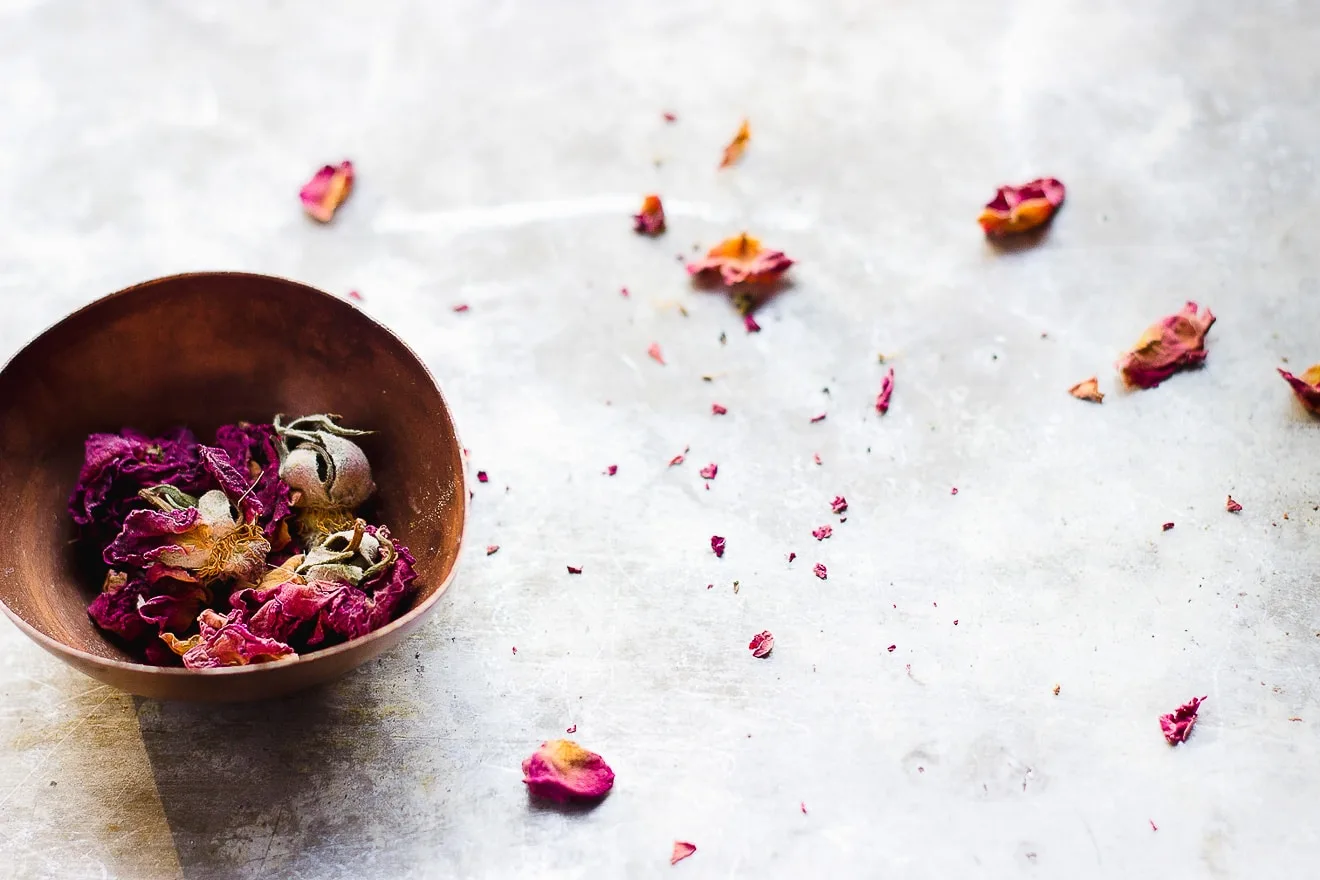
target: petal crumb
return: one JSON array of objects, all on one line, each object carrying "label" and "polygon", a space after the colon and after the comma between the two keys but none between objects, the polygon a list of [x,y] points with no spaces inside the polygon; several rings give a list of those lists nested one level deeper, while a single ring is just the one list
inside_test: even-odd
[{"label": "petal crumb", "polygon": [[1051,219],[1065,198],[1065,186],[1055,178],[1041,178],[1019,186],[1001,186],[977,218],[987,237],[993,238],[1025,232],[1041,226]]},{"label": "petal crumb", "polygon": [[887,648],[887,652],[892,653],[896,650],[896,644],[892,644]]},{"label": "petal crumb", "polygon": [[1133,348],[1122,356],[1117,364],[1125,384],[1131,388],[1153,389],[1178,371],[1201,365],[1206,359],[1205,337],[1216,319],[1208,307],[1201,313],[1197,304],[1189,301],[1181,312],[1166,317],[1149,327]]},{"label": "petal crumb", "polygon": [[739,160],[745,151],[750,139],[750,131],[749,120],[744,119],[731,142],[725,147],[719,168],[726,168]]},{"label": "petal crumb", "polygon": [[818,423],[826,419],[827,413],[821,413],[811,418],[810,419],[810,423]]},{"label": "petal crumb", "polygon": [[500,550],[500,546],[496,544],[487,545],[486,550],[486,555],[488,556],[492,555]]},{"label": "petal crumb", "polygon": [[716,476],[718,472],[718,465],[715,463],[711,463],[700,469],[699,474],[704,480],[713,480]]},{"label": "petal crumb", "polygon": [[662,117],[666,123],[672,123],[676,121],[678,117],[674,113],[666,111],[662,113]]},{"label": "petal crumb", "polygon": [[461,304],[454,306],[452,310],[457,313],[464,313],[470,311],[470,306],[467,304]]},{"label": "petal crumb", "polygon": [[828,525],[822,525],[812,531],[812,536],[817,539],[815,540],[822,541],[832,536],[832,527]]},{"label": "petal crumb", "polygon": [[813,460],[816,465],[819,466],[823,464],[821,457],[818,453],[813,453]]},{"label": "petal crumb", "polygon": [[800,808],[801,812],[805,815],[807,814],[807,810],[804,802],[800,802]]},{"label": "petal crumb", "polygon": [[1175,526],[1175,522],[1166,522],[1161,525],[1162,531],[1166,532],[1173,529]]},{"label": "petal crumb", "polygon": [[644,197],[643,203],[639,213],[633,216],[635,232],[651,236],[657,236],[665,231],[665,216],[659,195],[652,194]]},{"label": "petal crumb", "polygon": [[650,344],[647,350],[647,355],[660,364],[665,365],[665,361],[659,344],[654,342]]},{"label": "petal crumb", "polygon": [[729,238],[712,248],[704,259],[688,264],[687,271],[694,276],[709,272],[717,272],[726,288],[745,283],[756,284],[774,280],[784,273],[794,262],[783,253],[763,248],[759,240],[745,232],[740,235]]},{"label": "petal crumb", "polygon": [[876,400],[875,406],[877,413],[883,415],[887,413],[889,408],[894,385],[894,369],[891,367],[887,372],[882,381],[880,390]]},{"label": "petal crumb", "polygon": [[760,332],[761,328],[754,318],[751,314],[744,315],[744,323],[747,333],[753,333]]},{"label": "petal crumb", "polygon": [[1097,403],[1102,403],[1105,395],[1099,390],[1097,377],[1092,377],[1076,384],[1069,389],[1069,393],[1076,398]]},{"label": "petal crumb", "polygon": [[570,574],[580,575],[583,571],[583,567],[577,567],[570,565],[567,566],[567,572]]},{"label": "petal crumb", "polygon": [[1164,736],[1169,745],[1173,746],[1186,741],[1196,721],[1200,705],[1208,698],[1204,696],[1200,698],[1193,698],[1185,704],[1177,708],[1173,712],[1160,717],[1160,725]]},{"label": "petal crumb", "polygon": [[668,466],[671,467],[677,466],[683,464],[686,455],[691,448],[686,446],[683,452],[675,456],[669,461]]},{"label": "petal crumb", "polygon": [[1152,831],[1158,831],[1158,827],[1153,820],[1148,820]]},{"label": "petal crumb", "polygon": [[795,559],[797,555],[796,553],[791,551],[788,555],[787,559],[789,563],[792,563]]},{"label": "petal crumb", "polygon": [[711,549],[718,558],[722,558],[725,552],[726,538],[719,536],[712,536],[710,540]]},{"label": "petal crumb", "polygon": [[1293,374],[1280,368],[1278,372],[1290,385],[1299,403],[1311,414],[1320,415],[1320,363],[1310,367],[1299,376]]},{"label": "petal crumb", "polygon": [[712,413],[715,415],[725,415],[728,411],[726,407],[718,403],[712,403]]},{"label": "petal crumb", "polygon": [[958,488],[957,487],[953,487],[952,486],[950,495],[956,496],[959,492]]},{"label": "petal crumb", "polygon": [[363,297],[358,290],[350,290],[347,295],[349,299],[356,301],[362,301]]},{"label": "petal crumb", "polygon": [[618,466],[611,463],[604,472],[605,475],[612,476],[616,475],[618,471]]},{"label": "petal crumb", "polygon": [[564,802],[574,799],[596,799],[604,796],[612,787],[615,775],[600,755],[582,748],[570,740],[559,739],[546,742],[522,763],[524,782],[533,796]]},{"label": "petal crumb", "polygon": [[1061,691],[1061,685],[1057,684],[1053,687],[1052,692],[1054,696],[1058,696]]},{"label": "petal crumb", "polygon": [[1226,505],[1226,510],[1231,513],[1235,513],[1239,512],[1243,509],[1242,505],[1234,500],[1231,496],[1227,496]]},{"label": "petal crumb", "polygon": [[567,728],[565,732],[569,734],[573,734],[577,732],[577,726],[575,722],[571,727]]},{"label": "petal crumb", "polygon": [[480,483],[486,483],[489,481],[488,474],[484,471],[478,471],[477,478]]},{"label": "petal crumb", "polygon": [[352,163],[346,160],[336,166],[324,165],[300,191],[300,198],[305,212],[311,217],[321,223],[328,223],[333,217],[336,211],[348,197],[352,191],[355,173]]},{"label": "petal crumb", "polygon": [[695,845],[689,842],[679,841],[675,841],[671,855],[671,865],[675,865],[679,862],[689,857],[695,853],[697,849]]},{"label": "petal crumb", "polygon": [[848,510],[848,504],[846,500],[843,496],[835,496],[831,503],[832,512],[836,514],[842,514]]},{"label": "petal crumb", "polygon": [[772,652],[774,645],[774,636],[768,631],[763,631],[752,638],[748,646],[752,654],[756,658],[765,658]]},{"label": "petal crumb", "polygon": [[825,565],[821,563],[816,563],[813,569],[815,576],[822,580],[827,579],[827,570]]}]

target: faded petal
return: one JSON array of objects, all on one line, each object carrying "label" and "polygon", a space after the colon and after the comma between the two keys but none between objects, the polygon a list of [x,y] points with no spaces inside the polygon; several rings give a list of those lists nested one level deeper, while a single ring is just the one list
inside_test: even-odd
[{"label": "faded petal", "polygon": [[354,180],[354,168],[350,161],[345,160],[337,166],[324,165],[300,191],[300,196],[305,212],[314,219],[322,223],[329,222],[338,208],[347,198],[351,192]]},{"label": "faded petal", "polygon": [[273,639],[265,638],[253,634],[242,620],[242,611],[233,611],[226,618],[207,608],[199,615],[200,639],[187,641],[192,644],[183,655],[184,666],[193,669],[237,666],[276,661],[296,656],[292,648],[288,645]]},{"label": "faded petal", "polygon": [[1025,232],[1040,226],[1052,217],[1065,198],[1065,187],[1059,180],[1051,178],[1041,178],[1019,186],[1001,186],[977,219],[988,237],[994,237]]},{"label": "faded petal", "polygon": [[600,756],[568,740],[560,739],[546,742],[521,764],[525,783],[532,795],[563,803],[573,798],[601,798],[610,790],[614,781],[614,773]]},{"label": "faded petal", "polygon": [[1198,305],[1189,301],[1181,312],[1167,317],[1148,328],[1136,345],[1120,359],[1117,365],[1128,387],[1145,388],[1156,387],[1178,370],[1198,366],[1206,359],[1205,336],[1216,319],[1208,307],[1198,314]]},{"label": "faded petal", "polygon": [[759,283],[774,280],[793,265],[793,261],[781,252],[764,249],[759,240],[745,233],[728,239],[711,249],[705,258],[688,265],[686,270],[693,275],[711,272],[718,272],[724,286],[732,286],[743,283]]},{"label": "faded petal", "polygon": [[1099,390],[1097,377],[1092,377],[1076,384],[1069,389],[1069,393],[1076,398],[1097,403],[1102,403],[1105,395]]},{"label": "faded petal", "polygon": [[724,168],[734,164],[744,153],[750,140],[750,131],[749,120],[744,119],[731,142],[725,147],[719,167]]}]

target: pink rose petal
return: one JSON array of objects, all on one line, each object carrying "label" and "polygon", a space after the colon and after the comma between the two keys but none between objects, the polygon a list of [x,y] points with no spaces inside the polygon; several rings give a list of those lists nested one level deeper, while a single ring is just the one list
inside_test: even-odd
[{"label": "pink rose petal", "polygon": [[559,739],[546,742],[521,764],[529,794],[559,802],[575,799],[593,799],[602,797],[613,787],[614,773],[599,755],[582,748],[570,740]]},{"label": "pink rose petal", "polygon": [[697,849],[695,845],[689,842],[675,841],[671,856],[671,865],[675,865],[679,862],[689,857],[695,853]]},{"label": "pink rose petal", "polygon": [[1204,696],[1200,698],[1193,698],[1185,704],[1177,708],[1173,712],[1160,717],[1160,725],[1164,736],[1169,745],[1173,746],[1186,741],[1196,721],[1201,703],[1208,698]]},{"label": "pink rose petal", "polygon": [[748,646],[753,656],[757,658],[765,658],[772,652],[774,645],[774,636],[768,631],[763,631],[752,638]]},{"label": "pink rose petal", "polygon": [[609,476],[613,476],[617,473],[618,469],[618,465],[610,464],[606,469],[604,473]]},{"label": "pink rose petal", "polygon": [[570,565],[566,566],[566,567],[569,574],[580,575],[584,569],[581,567],[577,567]]},{"label": "pink rose petal", "polygon": [[827,579],[827,570],[825,565],[821,563],[816,563],[813,569],[814,573],[819,579],[823,580]]},{"label": "pink rose petal", "polygon": [[841,514],[847,511],[849,505],[843,496],[835,496],[831,503],[832,512],[836,514]]},{"label": "pink rose petal", "polygon": [[744,323],[747,333],[753,333],[760,332],[761,328],[752,315],[749,314],[744,316]]},{"label": "pink rose petal", "polygon": [[832,527],[828,525],[822,525],[812,531],[813,538],[814,536],[819,542],[832,536]]},{"label": "pink rose petal", "polygon": [[1189,301],[1181,312],[1166,317],[1150,327],[1132,349],[1121,357],[1117,365],[1127,387],[1147,389],[1156,387],[1177,371],[1201,365],[1206,359],[1205,337],[1216,319],[1208,308],[1199,313],[1197,304]]},{"label": "pink rose petal", "polygon": [[886,414],[889,408],[894,385],[894,369],[891,367],[883,379],[879,393],[877,397],[875,406],[876,410],[879,414]]},{"label": "pink rose petal", "polygon": [[660,364],[665,365],[665,361],[660,347],[658,343],[652,342],[647,350],[647,354],[654,360]]},{"label": "pink rose petal", "polygon": [[715,478],[718,472],[718,465],[715,463],[711,463],[699,470],[699,474],[703,479],[710,480]]},{"label": "pink rose petal", "polygon": [[722,415],[727,414],[728,411],[726,407],[718,403],[712,403],[712,413],[715,415]]},{"label": "pink rose petal", "polygon": [[827,413],[822,413],[818,415],[811,418],[810,421],[812,423],[817,423],[822,421],[826,419]]},{"label": "pink rose petal", "polygon": [[322,224],[330,221],[339,207],[351,193],[355,176],[352,162],[345,160],[337,166],[327,165],[322,167],[300,191],[300,197],[305,213]]},{"label": "pink rose petal", "polygon": [[487,545],[486,550],[486,555],[492,555],[500,550],[500,546],[496,544],[491,545]]}]

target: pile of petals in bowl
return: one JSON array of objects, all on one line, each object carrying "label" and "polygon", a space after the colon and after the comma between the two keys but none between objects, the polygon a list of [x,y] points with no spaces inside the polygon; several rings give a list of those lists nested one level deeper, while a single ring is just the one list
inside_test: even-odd
[{"label": "pile of petals in bowl", "polygon": [[213,446],[201,445],[189,430],[177,427],[156,438],[131,429],[87,437],[84,464],[68,507],[83,542],[94,542],[108,568],[102,591],[88,607],[91,620],[136,656],[153,665],[213,668],[277,661],[360,637],[390,622],[408,607],[416,576],[412,554],[391,539],[387,527],[368,525],[355,511],[376,491],[367,456],[352,438],[368,433],[339,426],[336,416],[312,415],[284,423],[278,415],[272,424],[241,423],[219,427]]}]

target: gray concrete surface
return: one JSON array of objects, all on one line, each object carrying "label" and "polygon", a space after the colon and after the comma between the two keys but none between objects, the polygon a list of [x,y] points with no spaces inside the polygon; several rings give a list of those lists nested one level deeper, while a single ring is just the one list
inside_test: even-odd
[{"label": "gray concrete surface", "polygon": [[[1272,370],[1320,360],[1315,247],[1320,7],[1302,2],[762,2],[112,3],[0,0],[0,348],[8,354],[68,310],[135,281],[187,269],[246,269],[364,293],[363,309],[403,334],[440,378],[486,485],[478,486],[467,557],[445,604],[418,638],[335,685],[273,706],[209,708],[134,701],[69,672],[6,624],[0,633],[0,875],[20,877],[1251,877],[1307,876],[1320,853],[1313,817],[1320,796],[1317,428]],[[722,296],[693,291],[674,257],[747,228],[797,259],[792,286],[759,314],[764,332],[749,337]],[[1110,364],[1151,322],[1192,298],[1216,311],[1207,367],[1146,393],[1118,393]],[[616,791],[595,810],[562,812],[527,803],[519,761],[570,726],[618,772]],[[972,219],[996,184],[1043,174],[1065,180],[1070,199],[1040,247],[1002,255],[985,246]],[[301,216],[296,190],[317,164],[347,157],[359,164],[358,193],[328,229]],[[1170,750],[1156,717],[1199,694],[1210,696],[1191,742]],[[667,197],[671,232],[655,242],[633,236],[627,216],[648,190]],[[718,174],[719,150],[745,114],[754,139],[742,165]],[[810,538],[837,493],[849,498],[848,520],[823,544]],[[873,413],[883,351],[898,374],[891,413]],[[1099,407],[1069,398],[1066,387],[1097,372],[1110,397]],[[745,645],[762,628],[778,637],[771,659],[752,660]],[[675,838],[700,848],[677,868],[666,861]],[[707,492],[696,469],[713,460],[721,470]],[[723,560],[707,548],[712,533],[728,536]],[[669,365],[646,358],[657,340]]]}]

